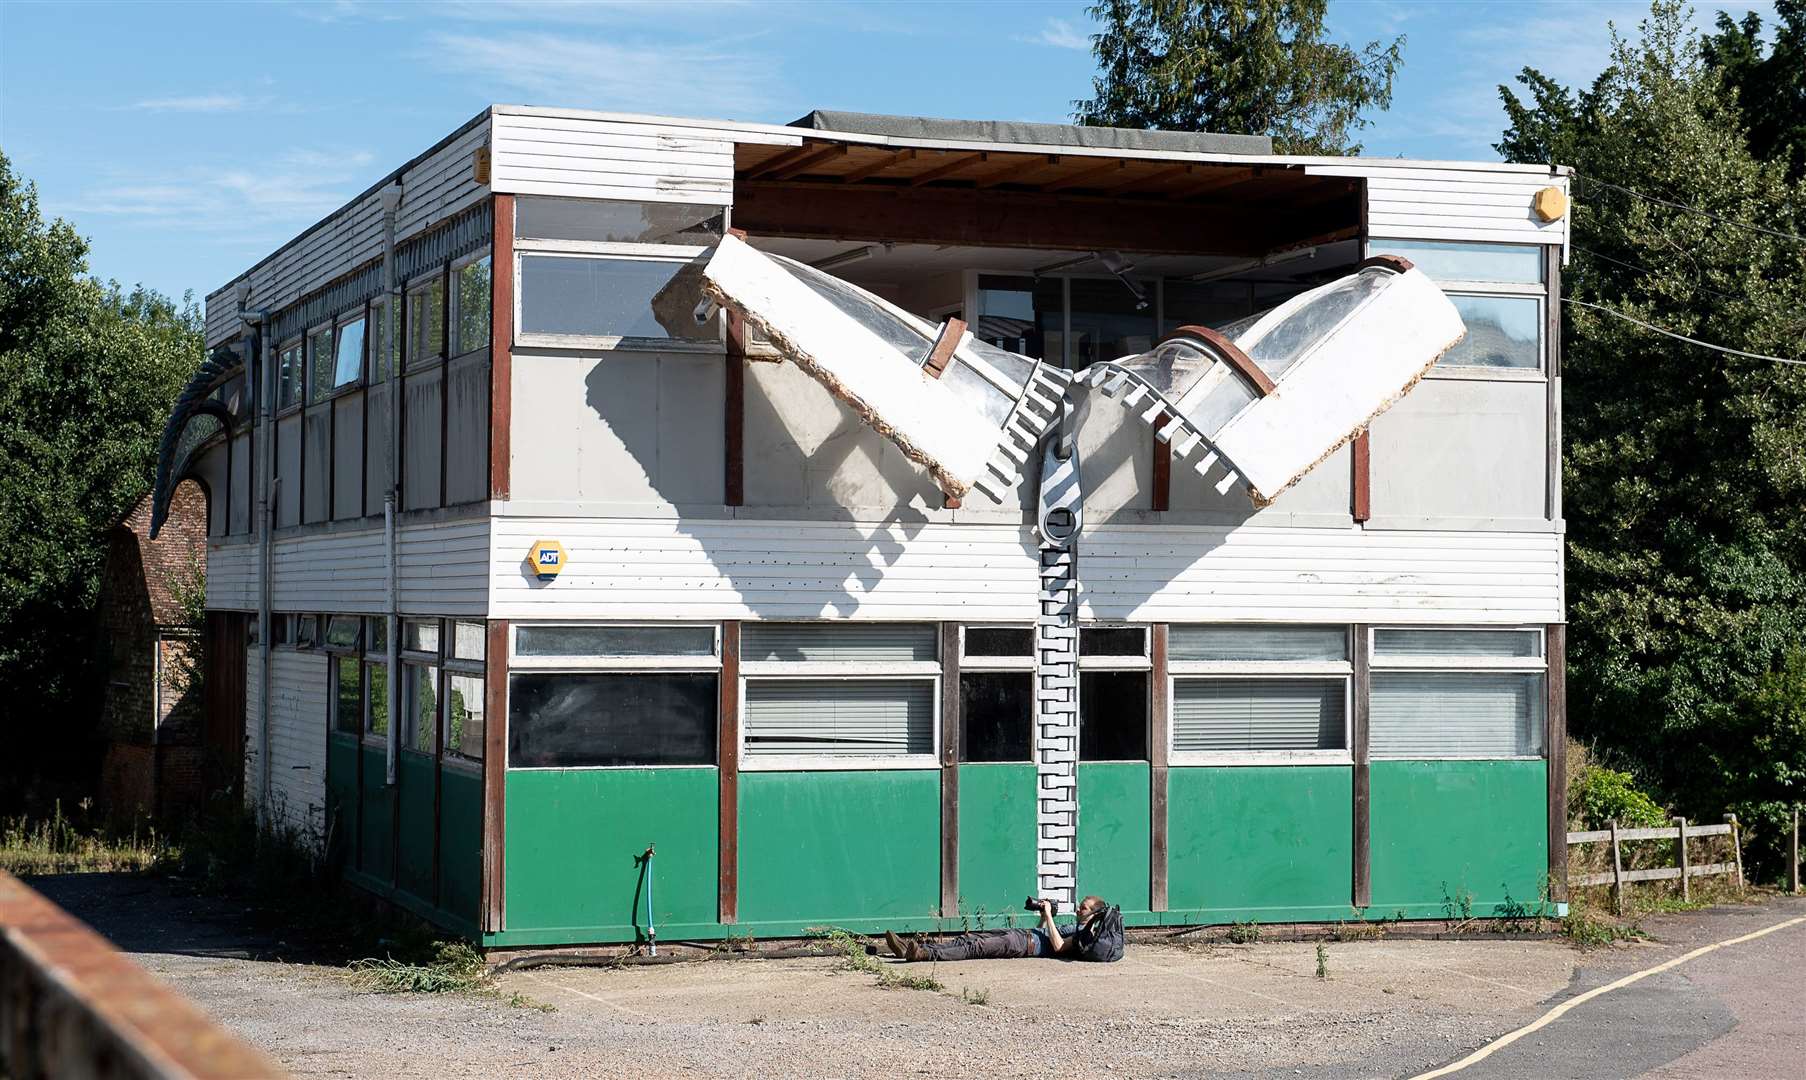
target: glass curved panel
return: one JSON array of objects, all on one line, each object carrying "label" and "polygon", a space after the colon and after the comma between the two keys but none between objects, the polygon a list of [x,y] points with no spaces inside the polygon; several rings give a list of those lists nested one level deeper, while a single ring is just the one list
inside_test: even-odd
[{"label": "glass curved panel", "polygon": [[1305,295],[1304,301],[1288,313],[1264,327],[1257,323],[1253,329],[1233,339],[1275,381],[1313,347],[1324,339],[1343,321],[1384,288],[1394,275],[1385,270],[1371,269],[1335,282],[1323,289]]}]

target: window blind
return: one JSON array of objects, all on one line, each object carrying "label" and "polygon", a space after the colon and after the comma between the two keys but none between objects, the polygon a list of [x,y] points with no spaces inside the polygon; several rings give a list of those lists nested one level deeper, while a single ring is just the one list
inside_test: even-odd
[{"label": "window blind", "polygon": [[1296,678],[1268,679],[1179,678],[1175,680],[1173,725],[1174,751],[1215,752],[1346,749],[1345,680]]},{"label": "window blind", "polygon": [[1169,659],[1186,661],[1258,661],[1337,662],[1348,660],[1348,631],[1342,626],[1178,625],[1173,625],[1169,632]]},{"label": "window blind", "polygon": [[1538,634],[1533,630],[1447,629],[1380,629],[1375,631],[1374,648],[1376,658],[1473,657],[1535,658],[1541,655]]},{"label": "window blind", "polygon": [[934,685],[933,680],[847,680],[827,679],[771,680],[748,679],[745,685],[744,720],[746,752],[751,756],[804,754],[822,756],[873,756],[933,753]]},{"label": "window blind", "polygon": [[834,623],[747,623],[742,627],[742,662],[787,661],[870,663],[936,661],[938,629],[933,623]]},{"label": "window blind", "polygon": [[1405,758],[1530,756],[1541,753],[1543,720],[1543,675],[1539,673],[1496,672],[1377,672],[1373,674],[1370,713],[1370,752],[1373,757]]}]

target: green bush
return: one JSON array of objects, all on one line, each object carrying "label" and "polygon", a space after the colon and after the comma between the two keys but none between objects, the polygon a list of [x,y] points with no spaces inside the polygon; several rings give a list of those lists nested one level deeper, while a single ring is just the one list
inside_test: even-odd
[{"label": "green bush", "polygon": [[1614,819],[1623,827],[1660,827],[1670,824],[1670,817],[1662,807],[1637,787],[1631,774],[1589,763],[1572,777],[1568,794],[1570,823],[1580,823],[1585,829],[1604,829]]}]

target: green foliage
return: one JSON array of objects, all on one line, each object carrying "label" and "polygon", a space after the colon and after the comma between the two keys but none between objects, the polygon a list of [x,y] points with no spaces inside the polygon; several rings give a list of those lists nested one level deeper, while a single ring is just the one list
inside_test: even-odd
[{"label": "green foliage", "polygon": [[1568,792],[1569,820],[1589,830],[1606,828],[1613,819],[1622,827],[1660,827],[1670,824],[1670,815],[1648,795],[1639,789],[1629,773],[1589,764],[1570,779]]},{"label": "green foliage", "polygon": [[1327,946],[1320,942],[1316,946],[1316,969],[1315,976],[1319,979],[1328,979],[1328,953]]},{"label": "green foliage", "polygon": [[1259,922],[1254,920],[1234,922],[1226,933],[1226,937],[1229,942],[1237,944],[1252,944],[1259,943],[1263,936]]},{"label": "green foliage", "polygon": [[[191,302],[179,307],[153,291],[103,284],[85,276],[87,245],[66,222],[42,219],[35,190],[0,154],[0,695],[14,716],[48,718],[53,722],[16,725],[9,760],[40,782],[47,773],[68,773],[91,756],[102,679],[96,677],[92,625],[107,531],[149,490],[161,426],[177,390],[202,360],[201,314]],[[23,780],[0,780],[0,792],[26,802],[34,795]]]},{"label": "green foliage", "polygon": [[169,855],[169,839],[152,827],[135,822],[128,828],[111,827],[92,818],[92,803],[83,799],[74,816],[66,815],[59,799],[48,816],[36,819],[24,816],[0,821],[0,871],[19,875],[136,871],[147,869]]},{"label": "green foliage", "polygon": [[1705,62],[1720,72],[1726,85],[1737,90],[1737,103],[1746,123],[1752,152],[1760,159],[1782,161],[1795,181],[1806,177],[1806,0],[1775,0],[1777,23],[1774,42],[1765,52],[1761,36],[1762,20],[1755,11],[1746,12],[1740,23],[1721,11],[1716,17],[1717,33],[1706,38],[1701,47]]},{"label": "green foliage", "polygon": [[1279,154],[1354,154],[1362,148],[1350,140],[1351,132],[1366,126],[1365,111],[1388,108],[1404,42],[1402,35],[1388,45],[1375,41],[1357,49],[1325,40],[1326,0],[1099,0],[1087,10],[1104,26],[1092,45],[1101,71],[1093,79],[1095,97],[1074,103],[1079,124],[1271,135]]},{"label": "green foliage", "polygon": [[1576,895],[1570,904],[1569,914],[1561,920],[1560,933],[1581,949],[1591,949],[1619,942],[1647,938],[1647,934],[1636,924],[1619,922],[1592,909],[1580,896]]},{"label": "green foliage", "polygon": [[[462,941],[443,941],[436,944],[432,958],[423,962],[409,963],[389,957],[358,960],[350,965],[354,984],[365,991],[375,993],[434,993],[463,992],[485,988],[489,978],[482,955]],[[515,995],[518,1000],[509,1000],[510,1005],[531,1005],[530,1001]]]},{"label": "green foliage", "polygon": [[[1802,758],[1782,708],[1752,707],[1768,673],[1781,671],[1785,651],[1806,634],[1806,370],[1683,346],[1606,315],[1569,306],[1564,313],[1564,507],[1568,525],[1570,724],[1691,818],[1708,821],[1737,806],[1801,797]],[[1519,77],[1529,99],[1500,88],[1511,124],[1497,147],[1507,158],[1573,164],[1581,177],[1571,223],[1575,257],[1563,280],[1565,294],[1731,348],[1791,357],[1806,354],[1806,245],[1732,224],[1741,221],[1784,233],[1806,233],[1806,194],[1781,163],[1753,156],[1723,75],[1707,63],[1678,3],[1658,0],[1632,40],[1614,34],[1609,66],[1578,94],[1533,70]],[[1792,758],[1765,765],[1752,751],[1759,744]],[[1637,198],[1588,180],[1604,181],[1651,197]],[[1652,200],[1694,206],[1715,218]]]}]

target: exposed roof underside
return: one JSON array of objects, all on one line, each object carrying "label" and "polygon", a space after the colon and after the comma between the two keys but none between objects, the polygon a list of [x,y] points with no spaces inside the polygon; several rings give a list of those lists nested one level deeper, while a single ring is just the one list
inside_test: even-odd
[{"label": "exposed roof underside", "polygon": [[991,120],[959,120],[853,112],[814,110],[789,126],[836,132],[882,135],[900,139],[962,141],[1118,149],[1126,151],[1154,151],[1267,156],[1273,154],[1270,137]]}]

